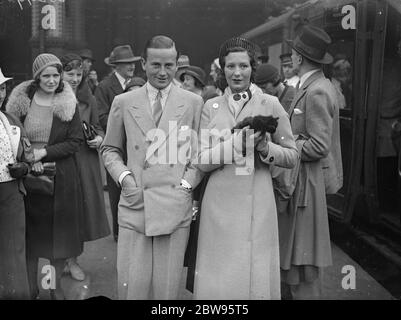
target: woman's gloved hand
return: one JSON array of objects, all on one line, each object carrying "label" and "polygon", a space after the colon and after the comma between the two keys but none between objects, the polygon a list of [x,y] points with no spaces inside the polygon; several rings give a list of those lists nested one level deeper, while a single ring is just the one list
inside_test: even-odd
[{"label": "woman's gloved hand", "polygon": [[16,179],[22,178],[24,176],[29,172],[29,166],[27,163],[21,162],[16,162],[18,163],[8,164],[7,166],[9,170],[10,176]]}]

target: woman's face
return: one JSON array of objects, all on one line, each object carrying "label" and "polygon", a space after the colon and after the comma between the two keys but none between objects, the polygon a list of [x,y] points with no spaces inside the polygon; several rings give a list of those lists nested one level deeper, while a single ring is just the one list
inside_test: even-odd
[{"label": "woman's face", "polygon": [[83,68],[77,68],[69,71],[64,71],[63,74],[63,79],[68,82],[74,91],[76,91],[78,87],[82,80],[83,74]]},{"label": "woman's face", "polygon": [[186,74],[184,76],[184,80],[182,85],[184,89],[189,91],[194,92],[196,90],[195,81],[194,77],[190,75]]},{"label": "woman's face", "polygon": [[250,80],[252,72],[249,54],[245,51],[243,52],[230,52],[225,58],[225,65],[224,69],[225,75],[228,85],[232,91],[236,93],[241,92],[247,90],[250,84]]},{"label": "woman's face", "polygon": [[6,96],[6,83],[4,83],[0,85],[0,106],[1,106]]},{"label": "woman's face", "polygon": [[218,75],[217,72],[217,68],[214,62],[213,64],[212,62],[211,67],[210,75],[215,83],[217,80]]},{"label": "woman's face", "polygon": [[40,81],[39,85],[40,87],[45,93],[50,94],[55,93],[55,91],[58,87],[61,80],[61,76],[56,67],[50,66],[43,70],[39,77]]}]

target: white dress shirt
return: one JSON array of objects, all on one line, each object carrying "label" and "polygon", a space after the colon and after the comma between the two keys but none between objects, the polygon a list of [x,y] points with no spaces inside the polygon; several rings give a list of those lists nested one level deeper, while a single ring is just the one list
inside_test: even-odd
[{"label": "white dress shirt", "polygon": [[293,86],[295,89],[300,79],[297,75],[294,75],[293,77],[286,79],[285,79],[284,83],[288,85],[289,86]]},{"label": "white dress shirt", "polygon": [[126,79],[123,77],[116,71],[115,74],[117,78],[120,83],[120,84],[124,91],[126,89],[126,85],[129,83],[130,79]]},{"label": "white dress shirt", "polygon": [[153,87],[148,81],[146,84],[147,93],[150,105],[152,107],[156,101],[159,90],[161,94],[162,95],[161,100],[162,109],[164,110],[165,105],[169,94],[171,89],[172,84],[171,83],[165,88],[160,90]]},{"label": "white dress shirt", "polygon": [[314,69],[312,70],[307,72],[303,75],[301,77],[299,81],[300,82],[299,84],[299,88],[303,87],[302,86],[309,77],[313,74],[320,70],[321,69]]}]

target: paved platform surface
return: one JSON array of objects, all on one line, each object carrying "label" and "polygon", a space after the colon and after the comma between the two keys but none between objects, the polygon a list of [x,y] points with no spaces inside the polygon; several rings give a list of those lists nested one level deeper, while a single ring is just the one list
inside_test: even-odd
[{"label": "paved platform surface", "polygon": [[[90,242],[85,243],[84,252],[78,259],[79,263],[85,271],[87,276],[83,282],[73,280],[69,275],[63,275],[62,284],[67,299],[74,300],[78,300],[98,296],[103,296],[113,299],[117,299],[117,277],[116,264],[117,244],[111,236],[105,238]],[[322,299],[333,300],[390,300],[394,299],[391,294],[336,245],[332,244],[333,266],[326,268],[323,273],[322,278]],[[342,286],[342,281],[345,276],[342,272],[343,266],[352,266],[355,270],[355,289],[344,290]],[[192,294],[185,289],[186,268],[184,268],[181,285],[180,299],[185,300],[192,299]],[[111,219],[107,192],[105,192],[105,197],[109,220]],[[48,292],[42,290],[40,294],[40,299],[49,299]],[[40,266],[47,264],[46,260],[40,259]]]}]

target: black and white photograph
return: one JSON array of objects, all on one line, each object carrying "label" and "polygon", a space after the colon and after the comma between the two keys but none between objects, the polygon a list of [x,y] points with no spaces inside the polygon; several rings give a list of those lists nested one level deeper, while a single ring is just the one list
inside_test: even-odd
[{"label": "black and white photograph", "polygon": [[145,319],[226,316],[233,319],[254,318],[253,300],[401,300],[401,0],[0,0],[0,302],[12,300],[118,300],[143,301]]}]

